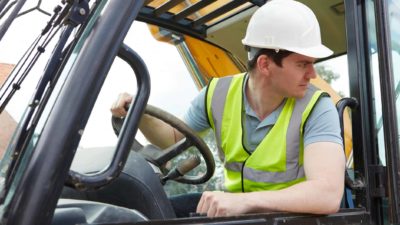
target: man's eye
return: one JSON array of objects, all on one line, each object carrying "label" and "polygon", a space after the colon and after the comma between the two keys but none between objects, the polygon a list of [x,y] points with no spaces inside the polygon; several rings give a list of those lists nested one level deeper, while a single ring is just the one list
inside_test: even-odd
[{"label": "man's eye", "polygon": [[302,68],[306,68],[307,67],[307,63],[299,63],[298,66]]}]

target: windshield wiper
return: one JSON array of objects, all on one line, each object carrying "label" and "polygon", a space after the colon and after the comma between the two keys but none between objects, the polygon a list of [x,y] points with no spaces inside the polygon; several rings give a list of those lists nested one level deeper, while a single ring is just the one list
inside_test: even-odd
[{"label": "windshield wiper", "polygon": [[[28,57],[23,56],[23,62],[16,73],[12,77],[10,82],[8,82],[4,92],[9,94],[0,95],[0,103],[4,96],[6,96],[5,100],[0,106],[0,113],[16,91],[18,90],[22,82],[30,71],[40,54],[44,51],[43,46],[47,45],[49,41],[52,39],[59,29],[63,28],[60,38],[54,49],[43,74],[38,84],[34,94],[16,130],[7,150],[7,154],[0,164],[0,169],[1,173],[5,174],[5,178],[0,196],[0,204],[4,202],[7,193],[12,181],[15,176],[18,167],[23,157],[23,152],[28,146],[41,114],[59,76],[58,71],[62,64],[64,58],[69,49],[67,42],[75,27],[83,23],[86,19],[89,12],[88,0],[76,1],[70,0],[66,6],[62,9],[58,8],[42,33],[46,33],[50,31],[43,45],[38,47],[38,51],[26,67],[24,71],[16,83],[13,83],[23,67],[28,61]],[[35,46],[32,46],[28,52],[32,53]],[[35,41],[37,46],[38,41]]]},{"label": "windshield wiper", "polygon": [[[47,46],[54,36],[60,29],[58,25],[56,25],[55,21],[61,10],[61,6],[57,6],[54,10],[54,14],[48,22],[46,26],[38,37],[34,41],[19,61],[16,66],[11,75],[7,77],[6,81],[5,81],[0,90],[0,113],[2,113],[4,109],[15,93],[17,91],[21,88],[22,83],[33,67],[41,55],[45,50]],[[39,43],[44,37],[45,39],[40,46]],[[58,30],[53,28],[58,27]],[[35,53],[35,49],[37,50]]]}]

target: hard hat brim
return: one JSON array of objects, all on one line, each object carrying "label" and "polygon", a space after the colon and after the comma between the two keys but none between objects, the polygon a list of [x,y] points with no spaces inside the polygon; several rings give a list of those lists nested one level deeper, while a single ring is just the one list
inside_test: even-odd
[{"label": "hard hat brim", "polygon": [[327,47],[322,44],[312,47],[303,48],[295,47],[286,47],[272,46],[260,45],[253,43],[249,43],[247,40],[243,39],[241,43],[247,46],[262,49],[278,49],[287,50],[293,52],[310,57],[315,58],[324,58],[332,55],[333,51]]},{"label": "hard hat brim", "polygon": [[314,46],[316,47],[300,48],[286,48],[286,50],[290,51],[303,55],[314,58],[324,58],[332,55],[333,53],[333,51],[327,47],[321,44],[322,45]]}]

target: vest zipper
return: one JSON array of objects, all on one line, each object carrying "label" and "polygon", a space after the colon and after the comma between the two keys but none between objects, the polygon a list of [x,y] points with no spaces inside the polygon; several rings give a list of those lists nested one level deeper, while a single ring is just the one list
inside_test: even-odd
[{"label": "vest zipper", "polygon": [[249,155],[243,163],[242,165],[241,172],[241,186],[243,194],[245,192],[244,185],[244,173],[243,175],[245,164],[249,157],[251,156],[252,152],[248,150],[247,149],[244,144],[245,136],[247,136],[246,131],[245,121],[246,117],[244,100],[245,96],[245,90],[243,92],[243,89],[245,89],[245,83],[247,74],[247,72],[244,76],[242,84],[242,92],[241,90],[242,95],[241,114],[241,120],[242,138],[242,142],[241,140],[242,147],[248,154]]},{"label": "vest zipper", "polygon": [[241,170],[241,184],[242,192],[244,193],[245,192],[244,185],[244,174],[243,174],[246,161],[248,160],[248,158],[243,162]]}]

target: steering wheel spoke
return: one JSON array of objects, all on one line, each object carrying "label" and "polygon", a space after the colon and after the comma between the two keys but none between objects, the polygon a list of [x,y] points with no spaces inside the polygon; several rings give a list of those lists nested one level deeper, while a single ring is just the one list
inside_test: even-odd
[{"label": "steering wheel spoke", "polygon": [[163,165],[183,152],[193,145],[185,138],[184,138],[171,146],[163,150],[161,154],[155,159],[155,161],[157,164],[158,165]]},{"label": "steering wheel spoke", "polygon": [[[215,168],[215,164],[213,156],[207,145],[199,135],[178,118],[173,115],[154,106],[147,105],[145,113],[161,120],[175,128],[184,135],[183,139],[163,150],[154,152],[154,147],[148,149],[144,148],[139,150],[145,157],[148,161],[158,167],[164,172],[166,163],[187,150],[192,146],[197,148],[205,162],[207,170],[203,173],[196,176],[183,175],[173,180],[181,183],[194,184],[199,184],[208,181],[213,175]],[[113,117],[112,121],[113,128],[117,136],[123,124],[123,119],[115,117]],[[167,174],[170,171],[166,171]]]}]

